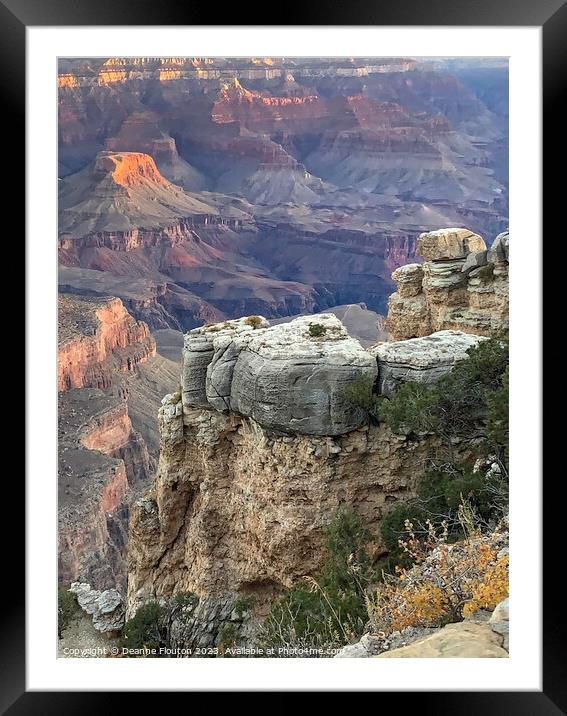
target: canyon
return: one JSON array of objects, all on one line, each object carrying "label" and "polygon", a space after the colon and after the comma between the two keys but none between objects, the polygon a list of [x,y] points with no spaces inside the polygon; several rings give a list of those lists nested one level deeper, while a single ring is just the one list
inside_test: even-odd
[{"label": "canyon", "polygon": [[78,297],[64,294],[59,297],[58,404],[58,448],[59,582],[66,585],[80,578],[100,587],[116,586],[125,589],[129,503],[149,482],[157,458],[158,440],[155,415],[164,390],[175,384],[178,374],[176,363],[157,354],[155,341],[146,324],[135,321],[118,298]]},{"label": "canyon", "polygon": [[[89,597],[118,593],[122,621],[153,599],[167,605],[188,592],[196,598],[189,618],[171,623],[173,644],[183,647],[213,647],[228,623],[243,643],[253,643],[258,625],[285,590],[322,567],[325,527],[341,505],[352,505],[371,534],[369,553],[374,562],[388,554],[378,526],[389,511],[415,495],[415,480],[440,449],[437,435],[397,434],[345,399],[345,390],[359,379],[369,381],[380,396],[389,396],[408,380],[429,384],[468,356],[467,349],[508,330],[507,66],[466,60],[464,64],[408,58],[62,58],[59,62],[58,380],[59,400],[59,584]],[[254,597],[251,613],[235,614],[235,601]]]},{"label": "canyon", "polygon": [[[413,59],[368,58],[338,60],[289,58],[114,58],[59,61],[59,145],[60,179],[59,246],[61,291],[84,295],[120,297],[137,319],[146,321],[151,328],[188,330],[207,322],[257,313],[273,318],[320,311],[339,304],[365,303],[369,309],[385,315],[387,298],[394,288],[390,275],[396,267],[414,261],[418,233],[441,226],[463,226],[491,237],[507,228],[507,178],[503,168],[507,145],[505,92],[497,103],[484,87],[472,70],[460,81],[449,69]],[[493,83],[505,88],[506,67],[483,68]]]}]

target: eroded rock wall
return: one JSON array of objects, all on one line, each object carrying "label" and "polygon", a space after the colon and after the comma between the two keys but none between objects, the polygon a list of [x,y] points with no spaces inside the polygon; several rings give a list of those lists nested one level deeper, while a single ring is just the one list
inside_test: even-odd
[{"label": "eroded rock wall", "polygon": [[420,473],[436,448],[435,438],[417,441],[393,434],[384,426],[365,426],[338,437],[273,434],[248,418],[197,408],[183,408],[179,394],[166,397],[160,413],[161,449],[159,468],[152,490],[134,506],[131,518],[129,557],[129,609],[134,612],[138,604],[154,596],[170,596],[178,592],[191,591],[202,597],[254,593],[261,609],[267,607],[277,595],[303,575],[315,572],[324,558],[323,531],[340,504],[352,504],[374,534],[373,551],[377,557],[383,549],[377,532],[382,515],[392,504],[411,495],[414,476]]},{"label": "eroded rock wall", "polygon": [[150,473],[150,461],[146,446],[141,436],[132,427],[125,400],[107,395],[101,389],[84,389],[61,392],[59,396],[59,456],[58,523],[59,583],[65,586],[76,580],[88,581],[97,588],[119,587],[124,589],[126,582],[126,550],[128,534],[129,503],[136,486],[147,481]]}]

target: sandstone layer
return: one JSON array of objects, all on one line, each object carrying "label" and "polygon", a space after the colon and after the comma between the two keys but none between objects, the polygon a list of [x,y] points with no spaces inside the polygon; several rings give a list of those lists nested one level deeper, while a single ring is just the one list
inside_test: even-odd
[{"label": "sandstone layer", "polygon": [[502,638],[487,625],[470,622],[462,622],[454,624],[450,624],[433,634],[406,646],[379,654],[376,658],[508,658],[508,653],[502,646]]},{"label": "sandstone layer", "polygon": [[482,238],[465,230],[445,229],[439,231],[422,234],[418,241],[418,251],[426,261],[422,264],[413,264],[400,267],[391,275],[398,288],[388,299],[388,316],[386,324],[392,341],[430,335],[434,331],[457,330],[484,336],[491,336],[506,333],[508,329],[509,293],[508,282],[509,248],[509,232],[498,234],[490,248],[486,249]]}]

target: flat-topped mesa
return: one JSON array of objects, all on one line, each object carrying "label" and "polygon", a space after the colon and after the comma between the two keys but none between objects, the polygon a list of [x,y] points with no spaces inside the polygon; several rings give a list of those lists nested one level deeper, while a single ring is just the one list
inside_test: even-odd
[{"label": "flat-topped mesa", "polygon": [[157,167],[153,158],[141,152],[121,152],[101,151],[93,162],[82,169],[66,177],[60,182],[59,195],[59,240],[61,248],[70,248],[78,239],[86,246],[107,245],[111,248],[130,249],[140,245],[155,245],[162,234],[181,233],[184,238],[190,235],[189,224],[221,220],[220,213],[216,207],[185,191],[162,176]]},{"label": "flat-topped mesa", "polygon": [[159,173],[153,157],[140,152],[102,152],[97,155],[93,169],[93,173],[102,177],[107,177],[115,183],[125,187],[142,186],[152,184],[166,186],[170,183]]},{"label": "flat-topped mesa", "polygon": [[298,318],[288,323],[270,327],[264,318],[255,316],[196,329],[186,334],[183,352],[182,387],[183,406],[188,408],[203,407],[223,412],[232,412],[253,419],[263,427],[277,431],[309,435],[341,435],[357,428],[364,422],[364,414],[360,409],[345,402],[342,396],[344,388],[361,373],[375,379],[377,372],[376,361],[357,341],[349,336],[341,322],[333,315],[326,313]]},{"label": "flat-topped mesa", "polygon": [[418,239],[417,252],[425,260],[423,264],[412,264],[400,267],[392,275],[398,290],[389,297],[387,324],[391,340],[396,341],[428,335],[436,331],[451,329],[487,336],[492,336],[508,331],[508,275],[509,233],[505,232],[497,236],[489,250],[481,237],[466,229],[449,228],[421,234]]}]

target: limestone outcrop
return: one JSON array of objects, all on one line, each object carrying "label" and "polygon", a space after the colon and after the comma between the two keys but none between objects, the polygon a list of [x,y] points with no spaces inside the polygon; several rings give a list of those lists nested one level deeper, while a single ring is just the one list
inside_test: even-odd
[{"label": "limestone outcrop", "polygon": [[426,261],[422,264],[412,264],[400,267],[391,275],[397,286],[397,291],[389,296],[387,325],[391,340],[396,341],[429,335],[433,332],[449,329],[486,336],[492,336],[507,331],[509,291],[508,286],[509,236],[507,231],[496,237],[491,247],[487,249],[481,237],[465,229],[445,229],[424,233],[418,238],[418,254]]},{"label": "limestone outcrop", "polygon": [[74,582],[68,590],[76,595],[79,606],[92,617],[93,625],[98,632],[118,632],[124,624],[125,615],[123,599],[119,591],[113,588],[102,591],[92,589],[89,583]]},{"label": "limestone outcrop", "polygon": [[467,351],[486,338],[458,331],[447,330],[434,333],[428,336],[400,341],[381,343],[369,351],[376,356],[378,364],[378,392],[389,397],[404,383],[409,382],[431,383],[450,370],[456,362],[467,358]]},{"label": "limestone outcrop", "polygon": [[233,412],[252,419],[267,429],[310,435],[336,436],[358,428],[364,420],[364,413],[341,398],[343,390],[357,375],[363,373],[375,378],[377,370],[375,359],[354,339],[350,337],[339,320],[332,313],[296,318],[289,323],[268,327],[267,321],[260,317],[251,317],[193,330],[186,335],[183,353],[183,405],[190,407],[208,407],[224,412]]}]

